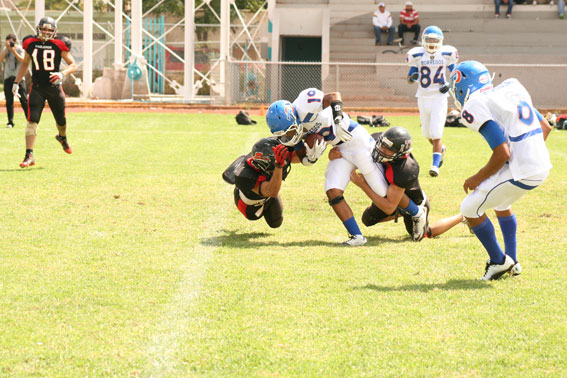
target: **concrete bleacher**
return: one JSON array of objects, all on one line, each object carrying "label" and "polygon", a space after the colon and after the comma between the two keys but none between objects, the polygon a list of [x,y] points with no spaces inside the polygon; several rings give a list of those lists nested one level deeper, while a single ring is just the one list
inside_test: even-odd
[{"label": "concrete bleacher", "polygon": [[[537,4],[514,5],[511,19],[505,19],[506,5],[500,8],[501,18],[495,19],[493,0],[413,0],[414,8],[419,12],[422,29],[429,25],[437,25],[444,31],[445,43],[453,45],[459,49],[460,60],[476,59],[486,63],[512,63],[567,64],[567,20],[560,20],[557,11],[557,5]],[[289,6],[304,6],[311,5],[330,8],[330,47],[329,62],[394,63],[405,63],[405,49],[397,54],[383,52],[393,46],[375,46],[371,18],[380,0],[277,0],[278,4]],[[415,106],[414,87],[408,86],[404,78],[408,68],[381,67],[375,68],[361,66],[341,68],[339,79],[332,68],[323,85],[333,89],[333,83],[340,83],[340,90],[346,101],[356,99],[357,106]],[[553,85],[553,70],[532,71],[525,69],[534,87],[543,80]],[[399,24],[399,11],[404,8],[405,0],[396,0],[392,2],[386,1],[386,9],[391,11],[395,27]],[[518,76],[523,70],[500,68],[496,74],[501,77]],[[404,40],[409,41],[413,34],[407,34]],[[565,78],[566,70],[562,68],[561,76]],[[541,85],[542,95],[546,85]],[[387,39],[383,34],[382,41]],[[400,49],[395,45],[394,50]]]},{"label": "concrete bleacher", "polygon": [[[430,0],[426,1],[414,0],[414,8],[419,12],[422,29],[429,25],[437,25],[444,31],[445,43],[453,45],[458,48],[461,60],[474,59],[489,63],[548,63],[567,64],[567,20],[559,20],[556,5],[514,5],[511,19],[505,19],[506,8],[501,6],[499,19],[494,18],[494,3],[490,0]],[[406,49],[398,54],[383,54],[384,50],[393,48],[389,46],[374,46],[374,34],[371,23],[372,14],[377,8],[378,0],[328,0],[331,18],[330,62],[381,62],[397,63],[404,62]],[[383,79],[373,82],[368,80],[368,75],[348,76],[341,74],[341,78],[349,81],[340,88],[346,103],[350,98],[360,106],[415,106],[415,100],[412,95],[416,88],[407,85],[405,79],[405,68],[402,72],[393,68],[380,67],[379,77],[389,76],[386,84]],[[396,0],[396,2],[386,2],[386,7],[392,14],[394,25],[399,24],[399,11],[404,8],[405,1]],[[518,76],[513,70],[499,69],[499,76]],[[530,74],[534,89],[541,79]],[[411,32],[404,37],[408,42],[412,37]],[[335,77],[330,76],[329,82],[337,81]],[[550,81],[553,74],[549,72],[547,76]],[[387,40],[383,34],[382,41]]]}]

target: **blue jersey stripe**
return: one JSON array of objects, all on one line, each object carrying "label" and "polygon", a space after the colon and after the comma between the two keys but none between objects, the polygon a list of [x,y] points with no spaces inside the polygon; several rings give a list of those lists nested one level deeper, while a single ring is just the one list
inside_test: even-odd
[{"label": "blue jersey stripe", "polygon": [[510,136],[509,138],[511,142],[517,142],[527,138],[531,136],[539,134],[543,132],[544,131],[540,128],[527,132],[516,137],[514,137]]},{"label": "blue jersey stripe", "polygon": [[449,56],[453,53],[450,52],[442,52],[442,55]]},{"label": "blue jersey stripe", "polygon": [[412,57],[416,58],[414,57],[420,57],[424,55],[424,53],[415,53],[417,54],[413,54]]},{"label": "blue jersey stripe", "polygon": [[307,113],[305,117],[301,122],[304,123],[311,121],[311,119],[313,115],[313,113]]},{"label": "blue jersey stripe", "polygon": [[516,181],[512,179],[510,179],[509,182],[514,185],[525,190],[531,190],[536,188],[538,186],[533,186],[527,185],[519,181]]}]

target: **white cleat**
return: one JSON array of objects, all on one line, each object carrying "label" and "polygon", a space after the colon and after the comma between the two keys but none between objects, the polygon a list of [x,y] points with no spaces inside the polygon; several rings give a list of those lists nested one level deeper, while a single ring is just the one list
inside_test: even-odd
[{"label": "white cleat", "polygon": [[412,231],[412,237],[411,235],[413,241],[421,241],[426,234],[428,227],[428,210],[425,204],[425,199],[422,205],[418,206],[419,210],[416,216],[412,217],[413,226]]},{"label": "white cleat", "polygon": [[501,264],[492,264],[489,259],[486,264],[485,273],[481,279],[485,281],[492,280],[497,280],[506,273],[511,271],[515,263],[513,259],[507,255],[505,255],[505,261]]},{"label": "white cleat", "polygon": [[510,271],[510,275],[513,276],[517,276],[521,274],[522,270],[522,268],[519,262],[516,262]]},{"label": "white cleat", "polygon": [[430,176],[433,177],[437,177],[439,174],[439,167],[432,165],[429,171]]},{"label": "white cleat", "polygon": [[347,246],[359,246],[363,245],[367,243],[367,239],[362,235],[350,235],[350,239],[342,243],[342,245]]}]

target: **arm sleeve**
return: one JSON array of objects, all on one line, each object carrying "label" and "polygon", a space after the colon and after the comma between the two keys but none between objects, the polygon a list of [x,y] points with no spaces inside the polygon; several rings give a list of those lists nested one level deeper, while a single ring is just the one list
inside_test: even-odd
[{"label": "arm sleeve", "polygon": [[479,131],[482,126],[488,121],[493,119],[492,113],[486,104],[483,100],[482,96],[476,96],[473,98],[468,100],[463,109],[461,113],[461,122],[467,127],[474,131]]},{"label": "arm sleeve", "polygon": [[479,131],[488,143],[490,145],[491,149],[495,148],[506,141],[505,135],[496,122],[492,120],[490,120],[485,123],[481,127]]}]

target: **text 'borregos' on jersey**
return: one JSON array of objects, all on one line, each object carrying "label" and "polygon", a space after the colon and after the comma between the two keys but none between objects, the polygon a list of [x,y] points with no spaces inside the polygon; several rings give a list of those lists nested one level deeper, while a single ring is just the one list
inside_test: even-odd
[{"label": "text 'borregos' on jersey", "polygon": [[458,59],[458,53],[457,49],[449,45],[443,45],[440,49],[433,54],[429,53],[422,47],[416,47],[409,50],[406,56],[406,61],[410,67],[414,67],[418,69],[419,77],[417,82],[418,86],[416,93],[416,97],[422,97],[435,95],[442,96],[448,96],[448,93],[443,94],[438,91],[446,83],[446,70],[451,66],[457,63]]}]

